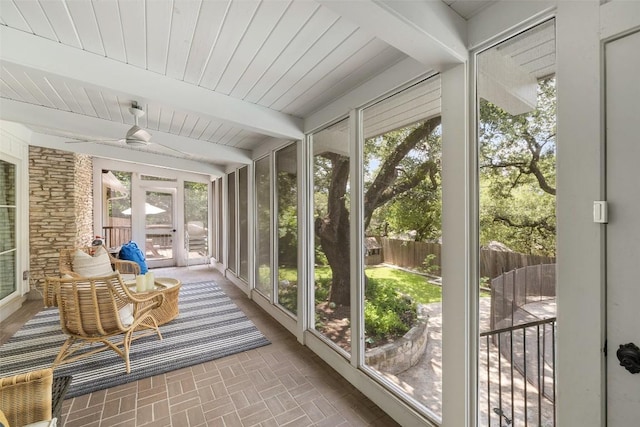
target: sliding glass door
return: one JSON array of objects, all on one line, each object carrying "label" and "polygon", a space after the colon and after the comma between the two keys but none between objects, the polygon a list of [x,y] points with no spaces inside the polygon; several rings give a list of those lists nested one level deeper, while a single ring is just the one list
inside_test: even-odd
[{"label": "sliding glass door", "polygon": [[16,190],[17,186],[16,169],[16,165],[0,159],[0,300],[1,300],[17,291],[17,252],[16,229]]}]

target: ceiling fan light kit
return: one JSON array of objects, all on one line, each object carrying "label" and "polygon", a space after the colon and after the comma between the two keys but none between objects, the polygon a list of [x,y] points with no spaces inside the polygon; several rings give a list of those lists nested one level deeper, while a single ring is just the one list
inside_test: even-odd
[{"label": "ceiling fan light kit", "polygon": [[[134,147],[140,147],[149,145],[151,137],[150,133],[138,125],[138,119],[144,116],[145,112],[139,108],[137,102],[133,101],[131,105],[128,109],[130,113],[134,116],[134,125],[128,130],[124,139],[116,140],[119,142],[124,142],[126,145]],[[116,142],[112,140],[96,140],[92,141],[67,141],[68,143],[87,142]]]},{"label": "ceiling fan light kit", "polygon": [[127,132],[125,141],[127,145],[134,146],[143,146],[148,145],[151,137],[151,134],[138,126],[138,119],[143,116],[144,116],[145,112],[137,106],[137,102],[134,101],[128,111],[134,116],[134,126]]}]

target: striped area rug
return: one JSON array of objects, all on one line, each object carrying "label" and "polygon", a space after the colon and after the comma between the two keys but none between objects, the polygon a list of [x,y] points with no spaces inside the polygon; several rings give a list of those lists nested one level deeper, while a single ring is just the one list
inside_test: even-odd
[{"label": "striped area rug", "polygon": [[[55,370],[54,376],[72,375],[73,379],[66,396],[68,398],[115,386],[256,348],[270,343],[214,282],[182,284],[179,297],[179,317],[159,328],[163,336],[162,342],[155,336],[142,338],[133,342],[130,352],[131,374],[126,374],[124,360],[110,350],[102,352],[88,358],[61,366]],[[56,307],[42,311],[32,318],[6,343],[0,347],[0,378],[39,369],[50,367],[66,337],[60,330],[58,311]]]}]

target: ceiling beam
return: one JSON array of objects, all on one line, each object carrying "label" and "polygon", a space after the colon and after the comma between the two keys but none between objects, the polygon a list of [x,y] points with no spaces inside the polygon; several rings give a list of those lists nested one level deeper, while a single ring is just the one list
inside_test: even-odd
[{"label": "ceiling beam", "polygon": [[452,66],[466,61],[468,57],[466,42],[466,21],[441,1],[357,0],[317,0],[317,1],[353,23],[428,67],[437,71],[444,71]]},{"label": "ceiling beam", "polygon": [[142,164],[164,168],[208,175],[213,178],[223,176],[224,172],[220,167],[213,165],[191,160],[175,158],[158,154],[118,147],[112,145],[100,144],[70,144],[66,143],[67,139],[60,137],[33,132],[31,138],[30,145],[55,149],[109,159],[124,161],[129,163]]},{"label": "ceiling beam", "polygon": [[178,110],[203,116],[213,120],[220,121],[251,131],[274,137],[290,139],[303,139],[302,119],[273,110],[133,66],[5,26],[0,26],[0,59],[13,63],[47,72],[136,97],[138,101],[150,101],[162,104],[169,100],[174,108]]},{"label": "ceiling beam", "polygon": [[529,112],[535,109],[537,104],[537,82],[536,78],[519,65],[509,56],[503,54],[495,48],[486,51],[478,56],[478,81],[477,86],[478,96],[485,99],[501,108],[513,116]]},{"label": "ceiling beam", "polygon": [[[8,121],[21,123],[28,126],[50,129],[59,129],[60,131],[77,134],[99,139],[118,139],[124,137],[130,125],[73,113],[4,98],[0,98],[0,119]],[[248,164],[252,161],[250,152],[236,148],[157,131],[153,131],[151,141],[158,144],[218,164]],[[100,134],[96,134],[96,129],[100,129]],[[89,145],[87,144],[74,144],[78,145]]]}]

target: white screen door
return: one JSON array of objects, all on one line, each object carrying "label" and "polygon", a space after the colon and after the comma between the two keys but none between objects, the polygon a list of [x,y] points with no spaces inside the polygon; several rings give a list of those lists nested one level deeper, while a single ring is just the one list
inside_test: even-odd
[{"label": "white screen door", "polygon": [[146,190],[145,203],[145,244],[144,249],[148,267],[156,267],[175,266],[176,242],[175,209],[175,190],[155,190]]},{"label": "white screen door", "polygon": [[[633,374],[620,365],[617,353],[621,346],[632,344],[640,347],[640,319],[638,312],[640,301],[640,180],[638,173],[638,165],[640,161],[640,134],[638,127],[640,116],[640,31],[609,43],[605,46],[606,60],[606,163],[607,197],[609,204],[609,222],[607,228],[607,343],[608,350],[607,363],[607,415],[609,427],[618,427],[638,425],[640,418],[640,373]],[[628,347],[628,354],[633,357],[632,345]]]}]

